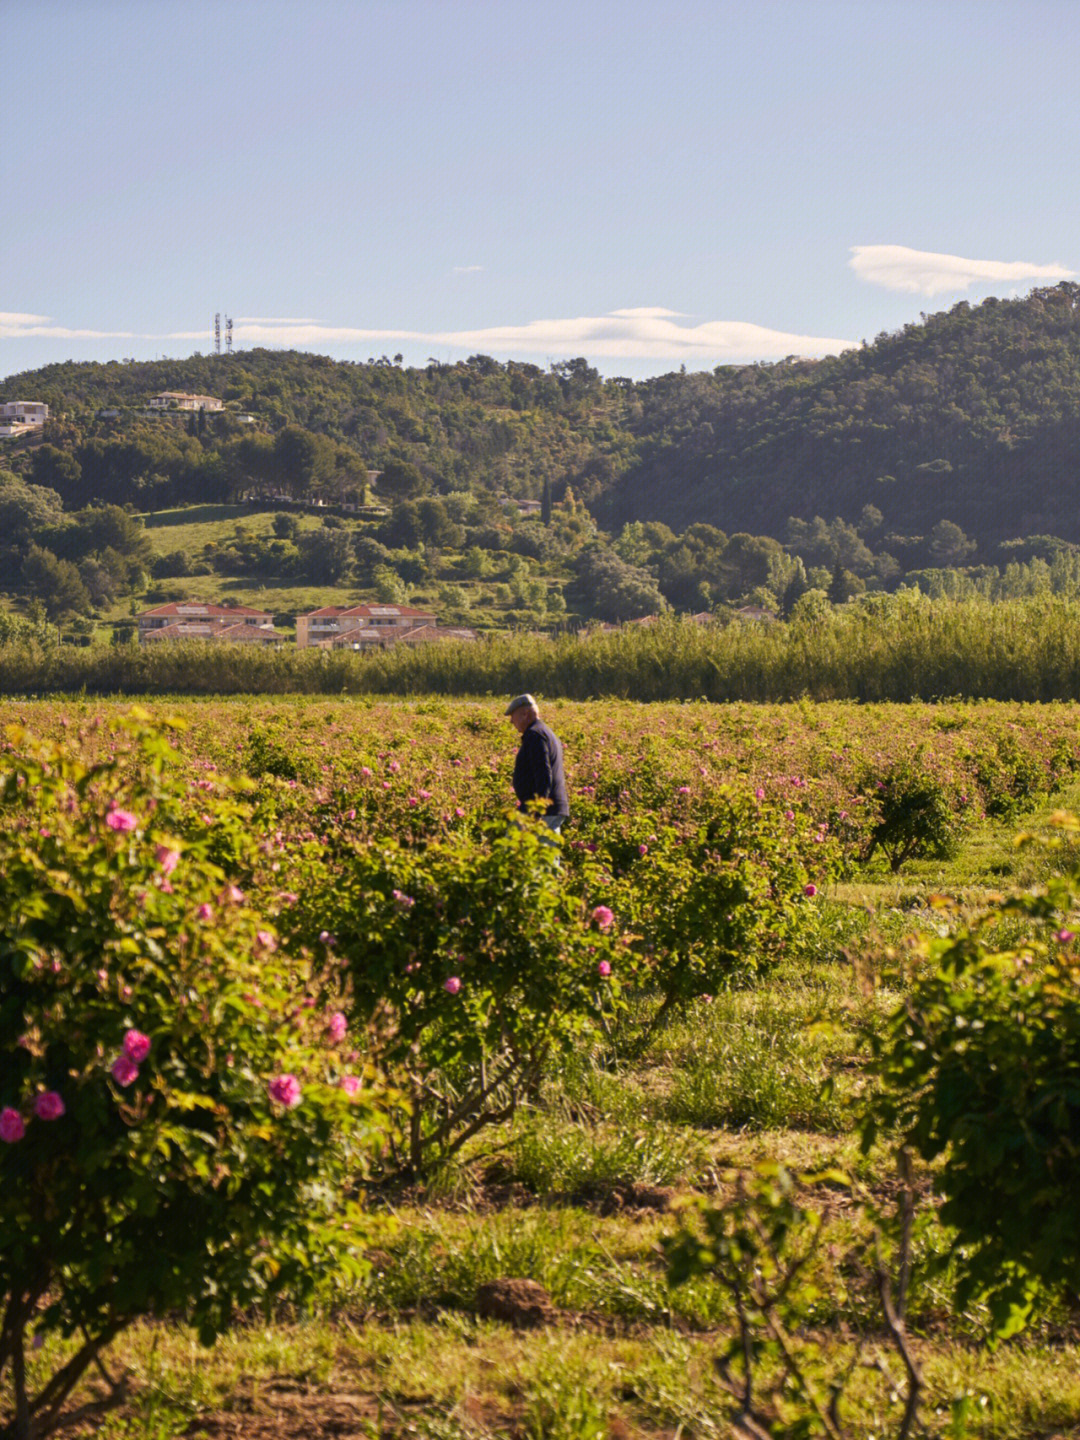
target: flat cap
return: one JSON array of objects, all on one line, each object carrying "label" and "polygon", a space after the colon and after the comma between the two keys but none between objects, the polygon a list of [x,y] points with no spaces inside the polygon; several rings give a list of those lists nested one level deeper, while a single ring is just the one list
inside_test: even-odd
[{"label": "flat cap", "polygon": [[504,713],[507,717],[512,714],[517,710],[525,707],[538,708],[535,698],[529,693],[524,693],[515,697],[508,705]]}]

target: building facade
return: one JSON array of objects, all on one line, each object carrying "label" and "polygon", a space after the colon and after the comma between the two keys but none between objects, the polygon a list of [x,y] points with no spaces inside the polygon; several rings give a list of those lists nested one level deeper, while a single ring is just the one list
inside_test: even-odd
[{"label": "building facade", "polygon": [[143,612],[136,617],[139,644],[170,640],[195,640],[230,643],[283,644],[283,637],[273,629],[272,613],[244,606],[226,606],[195,600],[171,602]]},{"label": "building facade", "polygon": [[166,391],[152,397],[147,408],[154,410],[207,411],[216,412],[224,410],[224,402],[214,397],[184,392]]},{"label": "building facade", "polygon": [[370,648],[390,645],[413,629],[436,625],[436,615],[425,610],[408,606],[358,604],[351,607],[327,606],[297,617],[296,643],[299,648],[318,645],[324,648]]}]

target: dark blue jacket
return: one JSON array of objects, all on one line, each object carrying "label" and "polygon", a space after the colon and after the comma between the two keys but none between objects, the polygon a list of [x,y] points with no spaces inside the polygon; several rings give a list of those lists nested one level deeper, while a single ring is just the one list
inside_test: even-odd
[{"label": "dark blue jacket", "polygon": [[536,718],[522,734],[513,772],[513,787],[521,808],[531,799],[542,798],[549,801],[546,814],[552,816],[569,816],[562,745],[551,729],[540,720]]}]

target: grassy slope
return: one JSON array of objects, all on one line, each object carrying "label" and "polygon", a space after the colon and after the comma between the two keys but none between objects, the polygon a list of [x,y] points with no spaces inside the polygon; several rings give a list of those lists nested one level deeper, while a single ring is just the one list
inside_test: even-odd
[{"label": "grassy slope", "polygon": [[[376,599],[374,589],[354,584],[341,586],[266,582],[258,576],[214,574],[153,582],[152,591],[165,589],[171,598],[190,597],[208,601],[228,597],[278,613],[300,613],[325,605],[350,605]],[[271,536],[276,510],[254,511],[243,505],[197,505],[141,516],[156,556],[183,549],[198,559],[207,544],[221,545],[231,539],[239,525],[255,536]],[[477,610],[460,618],[445,614],[439,603],[439,582],[425,582],[412,588],[409,603],[434,605],[443,624],[467,623],[480,629],[499,622],[499,608],[492,599],[492,581],[473,581],[456,574],[449,558],[443,579],[465,590]],[[114,621],[129,618],[132,600],[125,598],[105,612],[98,636],[107,639]],[[299,514],[302,532],[320,529],[321,518],[312,514]],[[137,602],[140,611],[156,602],[148,599]]]}]

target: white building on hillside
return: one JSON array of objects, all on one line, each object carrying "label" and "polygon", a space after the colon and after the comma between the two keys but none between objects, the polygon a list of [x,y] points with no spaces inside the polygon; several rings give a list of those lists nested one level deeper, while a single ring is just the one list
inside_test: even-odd
[{"label": "white building on hillside", "polygon": [[148,408],[155,410],[170,410],[193,411],[205,410],[215,412],[224,410],[224,402],[219,399],[205,395],[166,391],[158,394],[150,399]]},{"label": "white building on hillside", "polygon": [[40,402],[24,401],[0,402],[0,435],[7,436],[22,434],[33,430],[42,428],[49,415],[48,405]]}]

